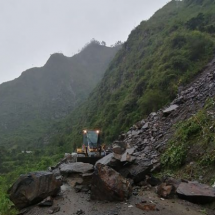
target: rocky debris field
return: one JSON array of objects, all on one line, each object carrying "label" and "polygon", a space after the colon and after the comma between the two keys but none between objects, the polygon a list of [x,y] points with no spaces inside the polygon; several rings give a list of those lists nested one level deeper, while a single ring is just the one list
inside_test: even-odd
[{"label": "rocky debris field", "polygon": [[[65,158],[54,167],[50,167],[48,172],[39,172],[21,176],[9,191],[10,197],[18,209],[25,208],[19,213],[31,215],[35,214],[87,214],[91,215],[96,214],[143,214],[147,213],[154,214],[215,214],[214,210],[205,210],[204,204],[208,204],[215,201],[215,189],[207,185],[179,179],[168,178],[160,179],[153,176],[154,173],[159,171],[161,167],[160,162],[160,155],[165,150],[166,144],[173,132],[172,126],[176,123],[180,121],[188,118],[204,106],[206,99],[215,95],[215,58],[205,69],[188,87],[181,90],[175,100],[168,106],[156,112],[151,113],[147,118],[140,121],[133,125],[128,132],[119,136],[118,140],[113,142],[111,153],[97,161],[95,165],[77,162],[75,158],[71,154],[66,154]],[[58,187],[62,183],[61,192]],[[204,206],[200,206],[191,203],[196,203]],[[56,190],[60,191],[56,196]],[[53,183],[58,185],[53,187]],[[31,205],[35,206],[27,207]]]},{"label": "rocky debris field", "polygon": [[[205,213],[209,215],[214,214],[214,210],[205,209],[205,203],[209,204],[215,200],[215,189],[209,186],[196,182],[192,182],[170,178],[160,179],[144,174],[144,180],[136,182],[130,176],[126,178],[119,173],[121,169],[115,170],[114,167],[118,167],[119,164],[123,163],[120,159],[116,161],[113,152],[97,162],[94,166],[90,164],[71,161],[69,155],[62,164],[51,168],[53,172],[36,172],[21,176],[10,189],[10,197],[18,209],[20,209],[20,214],[32,215],[55,214],[87,214],[91,215],[102,214],[108,215],[133,214],[162,214],[169,215],[173,213],[177,215],[186,214],[191,214],[195,215]],[[128,150],[122,149],[123,152]],[[134,165],[132,161],[130,165]],[[110,168],[109,164],[113,165]]]},{"label": "rocky debris field", "polygon": [[67,190],[62,190],[59,196],[55,199],[52,207],[40,207],[36,206],[27,209],[30,211],[26,211],[26,215],[42,215],[51,214],[55,207],[60,210],[53,214],[60,215],[66,215],[64,214],[73,215],[136,215],[141,215],[145,214],[154,215],[190,215],[199,215],[206,214],[210,215],[214,214],[213,211],[209,210],[204,207],[179,199],[162,199],[158,197],[154,190],[148,190],[140,191],[138,195],[134,195],[127,201],[119,202],[97,201],[89,200],[90,196],[88,193],[80,192],[75,192],[75,190],[69,187],[65,189]]}]

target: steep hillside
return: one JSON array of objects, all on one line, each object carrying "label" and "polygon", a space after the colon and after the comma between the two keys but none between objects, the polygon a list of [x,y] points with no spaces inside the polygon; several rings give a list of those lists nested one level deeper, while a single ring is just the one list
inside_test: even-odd
[{"label": "steep hillside", "polygon": [[4,83],[0,85],[0,137],[0,144],[14,145],[31,144],[43,134],[45,133],[52,123],[64,117],[76,107],[82,101],[87,97],[89,93],[101,79],[108,65],[118,50],[120,46],[111,48],[105,46],[99,45],[97,41],[93,41],[78,54],[72,57],[67,57],[62,54],[53,54],[42,68],[33,68],[26,71],[18,78],[12,81]]},{"label": "steep hillside", "polygon": [[96,128],[102,128],[104,140],[107,143],[112,141],[121,132],[126,130],[135,122],[139,120],[152,111],[155,111],[172,100],[176,95],[179,89],[192,80],[204,67],[213,58],[214,48],[215,24],[215,14],[214,16],[215,5],[214,1],[210,0],[193,1],[189,0],[184,1],[172,1],[154,14],[148,21],[144,21],[135,29],[131,33],[127,41],[110,65],[101,82],[90,95],[88,101],[80,108],[74,111],[69,119],[59,128],[61,133],[57,139],[56,137],[54,142],[60,141],[66,145],[81,143],[81,138],[80,131],[85,127]]}]

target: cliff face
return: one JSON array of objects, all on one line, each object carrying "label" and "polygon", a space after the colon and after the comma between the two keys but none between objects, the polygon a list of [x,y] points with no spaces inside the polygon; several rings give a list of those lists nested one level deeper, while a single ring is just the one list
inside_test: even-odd
[{"label": "cliff face", "polygon": [[30,142],[40,137],[52,123],[64,117],[76,107],[79,103],[85,99],[91,91],[101,79],[108,65],[114,57],[120,46],[111,48],[94,43],[91,43],[78,54],[72,57],[67,57],[62,54],[53,54],[42,68],[33,68],[26,71],[18,78],[12,81],[4,83],[0,85],[0,132],[1,136],[0,140],[0,144],[20,144]]}]

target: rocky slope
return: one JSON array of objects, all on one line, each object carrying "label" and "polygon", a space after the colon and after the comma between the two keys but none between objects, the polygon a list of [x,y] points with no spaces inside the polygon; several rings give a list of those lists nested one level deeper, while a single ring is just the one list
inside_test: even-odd
[{"label": "rocky slope", "polygon": [[[176,98],[171,102],[170,106],[168,106],[155,112],[150,113],[148,117],[140,121],[133,125],[127,133],[120,135],[118,141],[122,141],[131,146],[135,147],[136,151],[135,155],[138,159],[139,156],[143,162],[142,167],[146,168],[150,168],[152,172],[160,168],[160,158],[165,149],[169,147],[167,144],[173,136],[176,128],[174,127],[177,123],[188,119],[196,114],[199,110],[205,106],[206,101],[210,98],[214,99],[215,93],[215,57],[206,67],[204,71],[197,77],[186,87],[180,91]],[[175,154],[171,156],[178,156]]]},{"label": "rocky slope", "polygon": [[76,106],[88,96],[90,92],[97,84],[101,79],[110,62],[114,57],[120,46],[112,48],[100,45],[97,41],[93,41],[78,54],[72,57],[67,57],[59,53],[51,55],[49,59],[43,67],[30,69],[22,73],[20,77],[12,81],[4,83],[0,85],[0,132],[1,136],[0,143],[2,145],[27,145],[35,143],[39,139],[41,135],[45,133],[52,123],[67,116]]}]

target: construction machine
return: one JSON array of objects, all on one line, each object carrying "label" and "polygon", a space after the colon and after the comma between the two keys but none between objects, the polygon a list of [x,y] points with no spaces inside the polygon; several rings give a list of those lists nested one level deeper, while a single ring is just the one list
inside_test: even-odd
[{"label": "construction machine", "polygon": [[105,148],[104,150],[104,145],[101,144],[100,138],[101,134],[100,130],[83,130],[83,141],[82,148],[77,148],[77,155],[78,153],[77,160],[79,162],[81,162],[95,164],[97,160],[101,159],[102,157],[106,155]]}]

